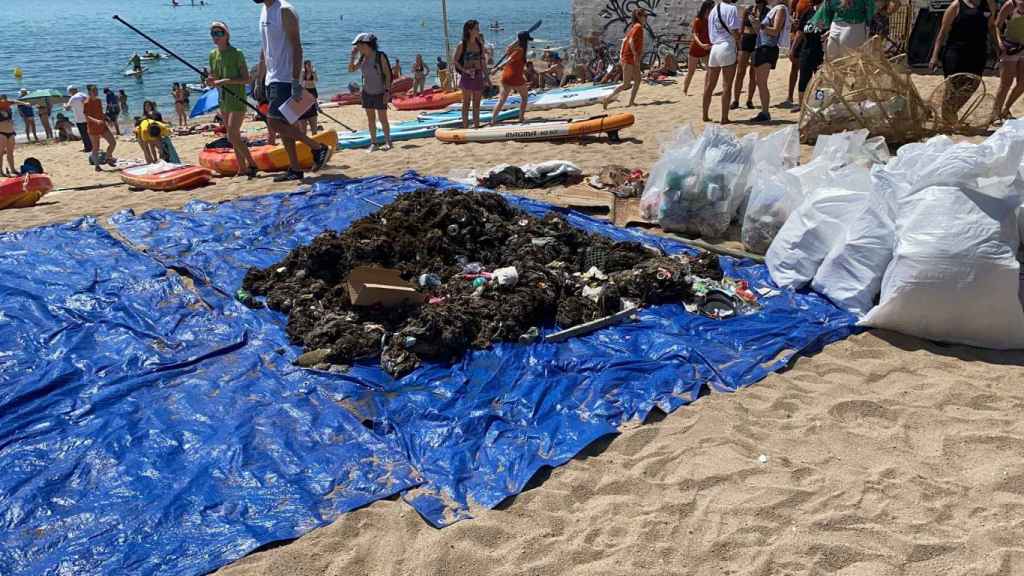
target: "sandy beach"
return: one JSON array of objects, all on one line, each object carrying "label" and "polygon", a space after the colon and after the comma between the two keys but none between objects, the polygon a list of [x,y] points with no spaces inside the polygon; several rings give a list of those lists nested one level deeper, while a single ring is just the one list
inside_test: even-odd
[{"label": "sandy beach", "polygon": [[[269,547],[220,570],[222,575],[464,575],[661,574],[903,576],[927,575],[1002,576],[1024,574],[1024,355],[936,344],[875,330],[832,346],[737,394],[708,396],[668,416],[660,414],[614,438],[599,441],[563,467],[537,475],[526,491],[495,509],[440,531],[431,527],[401,500],[380,501],[289,543]],[[454,170],[565,159],[592,173],[611,163],[647,170],[658,159],[660,143],[686,122],[700,129],[700,72],[686,98],[680,84],[642,87],[635,123],[616,145],[599,138],[582,142],[448,145],[432,140],[401,141],[391,152],[338,151],[328,169],[310,179],[396,174],[409,170],[443,177]],[[34,208],[0,211],[0,230],[16,230],[93,215],[102,221],[120,209],[179,208],[195,197],[212,202],[295,189],[266,178],[220,178],[209,187],[187,192],[139,192],[120,185],[101,189],[53,192]],[[60,189],[120,182],[116,172],[94,173],[78,143],[19,146],[16,158],[38,157]],[[787,110],[772,110],[776,121],[768,126],[746,123],[756,111],[733,111],[736,133],[768,132],[798,119]],[[210,134],[174,138],[182,159],[194,161]],[[327,112],[355,128],[365,128],[365,117],[358,107],[333,108]],[[772,75],[772,102],[784,99],[788,62]],[[600,107],[534,114],[531,119],[594,116]],[[142,158],[137,144],[119,140],[118,158]],[[533,195],[557,203],[574,192],[555,188]],[[918,77],[919,90],[926,99],[941,78]],[[413,118],[413,113],[392,113],[395,121]]]}]

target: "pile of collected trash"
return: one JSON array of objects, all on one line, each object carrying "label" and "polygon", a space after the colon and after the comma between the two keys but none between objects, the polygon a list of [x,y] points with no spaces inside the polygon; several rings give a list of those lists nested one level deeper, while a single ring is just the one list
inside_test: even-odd
[{"label": "pile of collected trash", "polygon": [[637,169],[632,170],[626,167],[614,164],[605,166],[598,173],[587,178],[588,185],[594,189],[606,191],[621,199],[640,197],[646,187],[647,175],[643,170]]},{"label": "pile of collected trash", "polygon": [[712,318],[725,318],[755,309],[758,297],[743,283],[724,278],[716,255],[666,256],[657,250],[637,243],[620,243],[576,229],[554,212],[538,219],[512,207],[499,194],[426,189],[404,195],[372,215],[356,222],[343,232],[327,231],[267,269],[250,269],[242,285],[250,305],[262,304],[288,314],[287,335],[307,351],[299,363],[321,369],[379,357],[385,370],[398,378],[416,368],[422,360],[451,361],[470,349],[485,349],[495,342],[528,342],[537,339],[541,329],[555,325],[569,328],[648,304],[681,303]]},{"label": "pile of collected trash", "polygon": [[450,180],[474,186],[479,186],[494,190],[540,189],[558,186],[568,186],[580,183],[583,179],[582,172],[579,167],[569,161],[554,160],[540,163],[519,166],[504,164],[498,165],[483,173],[473,170],[458,170],[449,175]]},{"label": "pile of collected trash", "polygon": [[665,230],[711,238],[724,238],[732,223],[741,217],[753,185],[762,175],[754,170],[783,170],[796,165],[799,159],[799,136],[795,127],[788,127],[761,138],[754,134],[738,138],[728,130],[716,124],[708,124],[699,138],[688,125],[677,131],[673,139],[663,144],[661,159],[652,167],[641,201],[641,210],[644,217],[659,224]]},{"label": "pile of collected trash", "polygon": [[1024,310],[1021,303],[1020,248],[1021,205],[1024,198],[1024,178],[1020,172],[1024,155],[1024,121],[1010,121],[981,144],[956,143],[944,135],[904,146],[887,164],[870,167],[858,162],[806,168],[817,175],[790,174],[787,178],[802,181],[802,200],[789,202],[779,211],[791,211],[767,252],[766,260],[773,279],[782,288],[800,289],[808,286],[862,319],[861,325],[897,331],[933,340],[998,349],[1024,349]]}]

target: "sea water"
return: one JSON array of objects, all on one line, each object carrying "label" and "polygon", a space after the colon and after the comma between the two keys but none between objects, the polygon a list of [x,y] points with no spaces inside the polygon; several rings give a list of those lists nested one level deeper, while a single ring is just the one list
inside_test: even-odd
[{"label": "sea water", "polygon": [[[2,0],[0,6],[6,37],[0,50],[0,93],[15,99],[22,87],[32,91],[49,87],[64,92],[68,85],[96,84],[101,88],[124,89],[129,97],[129,117],[140,115],[143,100],[155,100],[167,120],[173,117],[172,83],[200,83],[198,75],[173,58],[143,63],[150,69],[140,80],[122,76],[133,53],[148,51],[164,52],[112,18],[116,14],[200,69],[206,67],[212,46],[208,24],[217,19],[231,27],[232,44],[243,51],[251,67],[259,61],[259,18],[261,6],[247,0],[210,0],[201,8],[198,1],[180,0],[177,8],[166,0]],[[320,80],[318,91],[324,100],[360,78],[346,71],[353,37],[362,32],[374,33],[393,63],[399,59],[405,74],[410,75],[416,54],[422,54],[432,73],[428,83],[433,83],[437,57],[444,55],[444,33],[441,0],[290,0],[299,14],[304,55],[315,64]],[[496,45],[498,54],[515,39],[516,33],[543,19],[543,26],[533,35],[541,40],[533,48],[566,47],[571,33],[571,0],[447,0],[451,49],[459,42],[463,22],[470,18],[480,21],[487,43]],[[496,19],[504,29],[495,33],[487,29]],[[22,69],[22,79],[14,78],[14,68]]]}]

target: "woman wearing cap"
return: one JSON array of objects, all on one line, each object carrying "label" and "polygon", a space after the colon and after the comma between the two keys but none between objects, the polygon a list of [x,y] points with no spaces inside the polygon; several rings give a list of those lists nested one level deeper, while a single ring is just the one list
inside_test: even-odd
[{"label": "woman wearing cap", "polygon": [[257,166],[241,136],[240,130],[243,122],[246,108],[245,89],[250,80],[249,70],[243,53],[230,44],[230,30],[225,23],[217,21],[210,25],[210,34],[215,47],[209,54],[209,74],[206,79],[207,86],[219,88],[219,105],[229,141],[233,147],[238,165],[238,174],[245,174],[251,179],[257,175]]},{"label": "woman wearing cap", "polygon": [[734,0],[721,0],[709,15],[709,36],[712,46],[709,57],[703,97],[703,122],[711,122],[709,114],[712,97],[720,76],[723,79],[721,124],[730,123],[729,114],[733,83],[735,76],[738,54],[737,47],[740,31],[740,19]]},{"label": "woman wearing cap", "polygon": [[519,32],[516,42],[508,46],[506,50],[507,61],[502,69],[501,81],[502,87],[498,103],[492,113],[491,126],[496,125],[503,107],[512,91],[518,92],[520,99],[520,123],[524,122],[528,103],[529,84],[525,76],[526,56],[528,52],[528,43],[532,39],[529,32]]},{"label": "woman wearing cap", "polygon": [[[363,33],[354,38],[349,67],[349,72],[361,71],[363,82],[361,97],[362,106],[366,112],[371,143],[369,153],[379,150],[386,151],[391,149],[390,127],[387,112],[387,108],[390,101],[390,88],[393,81],[391,68],[386,55],[379,50],[377,38],[371,34]],[[384,133],[385,144],[378,149],[376,131],[378,118]]]},{"label": "woman wearing cap", "polygon": [[485,43],[476,20],[469,20],[464,24],[462,36],[462,40],[456,50],[453,66],[457,72],[461,75],[459,85],[463,93],[462,114],[462,125],[464,129],[469,127],[468,115],[472,107],[474,129],[479,127],[480,105],[483,91],[486,85],[486,73],[484,61]]},{"label": "woman wearing cap", "polygon": [[643,54],[645,27],[647,20],[647,11],[637,7],[633,12],[631,25],[628,29],[622,42],[620,57],[623,83],[615,89],[603,102],[603,106],[606,110],[609,103],[621,93],[632,88],[629,104],[630,107],[634,106],[636,97],[642,80],[641,75],[640,65]]}]

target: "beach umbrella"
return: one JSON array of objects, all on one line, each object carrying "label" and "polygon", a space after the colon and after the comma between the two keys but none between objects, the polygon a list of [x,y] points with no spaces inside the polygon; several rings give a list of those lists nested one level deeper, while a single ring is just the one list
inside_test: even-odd
[{"label": "beach umbrella", "polygon": [[196,101],[190,113],[190,117],[193,118],[209,113],[219,107],[219,89],[214,88],[208,90],[200,97]]},{"label": "beach umbrella", "polygon": [[[206,91],[195,103],[190,113],[190,118],[194,118],[211,112],[215,110],[219,107],[219,89],[215,88],[211,88]],[[238,90],[239,88],[236,84],[228,87],[232,90]],[[245,89],[247,96],[251,94],[251,89],[247,86]]]},{"label": "beach umbrella", "polygon": [[54,101],[62,103],[67,99],[67,96],[59,90],[51,89],[34,90],[25,96],[16,98],[19,100],[30,102],[41,101],[46,98],[49,98]]}]

